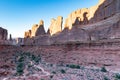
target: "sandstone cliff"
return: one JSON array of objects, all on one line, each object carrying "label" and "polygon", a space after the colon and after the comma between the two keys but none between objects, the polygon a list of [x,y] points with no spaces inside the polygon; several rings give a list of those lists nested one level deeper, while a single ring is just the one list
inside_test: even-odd
[{"label": "sandstone cliff", "polygon": [[90,8],[85,8],[77,10],[71,13],[66,20],[64,28],[69,28],[70,29],[75,25],[81,25],[92,24],[98,22],[102,20],[104,20],[114,15],[119,12],[120,12],[120,1],[118,0],[99,0],[99,3],[97,5]]},{"label": "sandstone cliff", "polygon": [[[68,17],[65,22],[64,28],[62,31],[62,25],[63,19],[62,17],[58,17],[55,21],[55,19],[52,19],[51,24],[48,30],[48,33],[50,34],[43,34],[42,36],[38,36],[30,39],[31,40],[30,44],[37,45],[42,45],[59,44],[57,43],[62,44],[70,42],[89,42],[94,41],[107,40],[120,39],[120,31],[119,33],[120,27],[120,0],[99,0],[99,3],[97,5],[90,8],[87,8],[79,9],[71,13]],[[37,36],[35,34],[36,30],[31,30],[33,36]],[[25,35],[31,35],[30,31]],[[36,28],[39,25],[35,25]],[[40,29],[43,30],[39,32],[41,32],[44,30]],[[29,42],[29,40],[27,41]]]},{"label": "sandstone cliff", "polygon": [[98,4],[97,5],[90,8],[86,8],[77,10],[71,13],[66,20],[65,24],[64,29],[59,35],[51,37],[51,43],[53,40],[53,43],[60,43],[75,42],[79,41],[80,42],[88,42],[92,41],[105,40],[118,39],[120,38],[119,34],[120,34],[119,32],[120,28],[120,0],[100,0]]}]

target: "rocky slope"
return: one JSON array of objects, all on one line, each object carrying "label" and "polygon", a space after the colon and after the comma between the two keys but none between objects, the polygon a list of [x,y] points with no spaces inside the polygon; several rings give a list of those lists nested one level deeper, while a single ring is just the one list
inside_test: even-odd
[{"label": "rocky slope", "polygon": [[28,46],[30,47],[26,47],[6,46],[0,46],[0,70],[0,80],[65,80],[63,79],[68,80],[118,80],[120,79],[119,68],[120,67],[119,62],[120,58],[119,60],[119,48],[113,47],[109,48],[101,47],[102,48],[98,47],[99,48],[92,46],[91,48],[81,47],[81,45],[64,45],[61,46],[52,46],[36,47]]}]

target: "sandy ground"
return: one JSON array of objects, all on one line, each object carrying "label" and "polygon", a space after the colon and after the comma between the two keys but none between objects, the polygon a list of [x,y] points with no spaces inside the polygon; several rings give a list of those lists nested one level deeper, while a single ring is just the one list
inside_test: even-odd
[{"label": "sandy ground", "polygon": [[[29,76],[24,79],[27,80],[42,80],[42,77],[43,79],[44,80],[106,80],[104,79],[105,77],[110,78],[107,80],[114,80],[115,73],[119,73],[120,71],[119,66],[120,68],[120,48],[112,47],[89,47],[71,46],[49,46],[35,47],[29,46],[25,47],[7,46],[0,46],[0,80],[25,80],[22,78],[15,78],[5,79],[7,76],[7,78],[11,76],[9,75],[13,75],[15,69],[15,65],[13,62],[13,55],[20,51],[27,52],[29,52],[36,55],[41,55],[41,57],[44,62],[45,63],[41,63],[37,66],[40,66],[46,71],[51,74],[48,76],[44,75],[43,77],[42,76],[41,78],[39,73],[39,77],[33,76]],[[66,67],[67,64],[70,64],[79,65],[83,67],[79,69],[73,69]],[[105,67],[106,68],[108,72],[106,73],[100,71],[101,67]],[[62,69],[66,71],[65,72],[64,74],[62,73],[61,72]],[[55,71],[54,77],[53,75],[52,71]],[[51,65],[53,66],[48,66]],[[36,74],[38,75],[37,72]],[[52,79],[51,77],[52,74]]]}]

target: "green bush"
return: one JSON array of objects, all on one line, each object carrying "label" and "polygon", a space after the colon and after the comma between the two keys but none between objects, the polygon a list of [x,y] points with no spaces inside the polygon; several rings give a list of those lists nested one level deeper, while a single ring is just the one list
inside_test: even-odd
[{"label": "green bush", "polygon": [[53,76],[53,75],[51,75],[50,77],[52,80]]},{"label": "green bush", "polygon": [[111,80],[105,76],[104,79],[105,80]]},{"label": "green bush", "polygon": [[107,72],[106,68],[104,67],[102,67],[101,70],[103,72]]},{"label": "green bush", "polygon": [[[24,73],[24,69],[26,68],[30,68],[35,64],[40,64],[38,63],[42,60],[41,59],[40,55],[37,56],[28,52],[18,52],[20,53],[16,53],[15,57],[16,69],[16,74],[21,75]],[[29,63],[33,62],[33,64],[32,65]]]},{"label": "green bush", "polygon": [[68,64],[65,66],[71,68],[76,69],[80,69],[80,66],[78,65],[73,65],[75,64],[69,65]]},{"label": "green bush", "polygon": [[56,74],[56,72],[54,71],[51,73]]},{"label": "green bush", "polygon": [[64,69],[61,69],[61,73],[63,74],[66,73]]},{"label": "green bush", "polygon": [[120,74],[116,74],[115,76],[115,80],[120,80]]},{"label": "green bush", "polygon": [[24,72],[24,63],[18,63],[16,71],[18,75],[22,75]]},{"label": "green bush", "polygon": [[24,57],[23,56],[19,56],[21,57],[18,59],[18,62],[23,62],[24,61]]}]

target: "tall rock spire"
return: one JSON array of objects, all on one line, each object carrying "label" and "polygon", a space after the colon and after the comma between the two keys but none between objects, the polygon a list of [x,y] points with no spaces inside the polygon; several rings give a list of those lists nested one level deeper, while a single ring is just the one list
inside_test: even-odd
[{"label": "tall rock spire", "polygon": [[59,16],[58,15],[57,19],[53,19],[51,20],[51,24],[48,30],[48,33],[50,33],[50,35],[53,35],[58,33],[62,31],[62,29],[63,17]]}]

